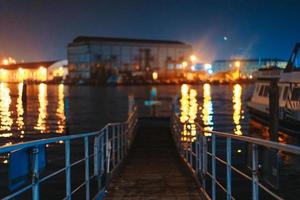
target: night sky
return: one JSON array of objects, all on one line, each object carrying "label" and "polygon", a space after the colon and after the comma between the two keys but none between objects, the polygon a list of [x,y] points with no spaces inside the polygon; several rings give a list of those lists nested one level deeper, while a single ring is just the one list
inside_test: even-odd
[{"label": "night sky", "polygon": [[192,44],[200,59],[204,61],[209,61],[216,59],[239,57],[253,58],[260,57],[282,58],[287,59],[295,42],[300,41],[300,0],[294,0],[163,0],[84,0],[80,1],[74,0],[0,0],[0,57],[12,56],[18,60],[31,61],[62,59],[66,58],[66,46],[75,37],[79,35],[119,37],[154,39],[179,40]]}]

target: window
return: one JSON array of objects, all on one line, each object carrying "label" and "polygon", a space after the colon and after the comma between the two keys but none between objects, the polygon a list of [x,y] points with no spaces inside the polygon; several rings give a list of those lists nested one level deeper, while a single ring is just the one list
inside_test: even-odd
[{"label": "window", "polygon": [[259,96],[263,96],[264,87],[266,86],[262,85],[260,88],[259,92]]},{"label": "window", "polygon": [[265,86],[264,89],[263,97],[264,96],[265,97],[269,96],[269,92],[270,88],[269,86]]},{"label": "window", "polygon": [[279,86],[279,94],[278,92],[279,98],[280,98],[282,90],[282,88],[283,87]]},{"label": "window", "polygon": [[286,87],[284,89],[283,96],[283,100],[286,100],[288,96],[288,89],[290,88]]},{"label": "window", "polygon": [[300,88],[293,88],[291,99],[293,101],[299,101],[300,99]]},{"label": "window", "polygon": [[260,85],[256,85],[256,93],[260,93],[259,92]]}]

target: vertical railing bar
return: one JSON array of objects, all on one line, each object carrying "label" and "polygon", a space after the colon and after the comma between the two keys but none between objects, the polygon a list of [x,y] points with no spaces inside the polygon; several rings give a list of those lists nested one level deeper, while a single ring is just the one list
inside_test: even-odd
[{"label": "vertical railing bar", "polygon": [[71,177],[70,160],[70,140],[66,140],[65,143],[65,159],[66,175],[66,199],[71,199]]},{"label": "vertical railing bar", "polygon": [[203,151],[203,157],[202,166],[203,164],[202,171],[203,176],[202,179],[202,185],[205,190],[206,186],[206,182],[207,168],[207,139],[205,135],[203,135],[202,138],[203,145],[202,143]]},{"label": "vertical railing bar", "polygon": [[118,153],[117,160],[118,161],[117,164],[119,164],[121,158],[120,155],[121,150],[120,152],[121,144],[120,146],[121,142],[121,138],[120,129],[120,125],[118,125],[117,128],[117,134],[118,132],[117,141],[118,146],[117,151],[118,152],[117,155]]},{"label": "vertical railing bar", "polygon": [[[102,164],[102,160],[100,160],[102,156],[100,155],[102,155],[101,148],[102,148],[101,143],[101,136],[102,138],[101,133],[100,135],[95,137],[95,142],[97,142],[97,144],[95,144],[97,148],[94,148],[94,152],[95,156],[94,154],[95,160],[94,158],[95,166],[96,166],[94,170],[95,170],[95,173],[97,170],[97,175],[96,179],[97,177],[98,190],[100,190],[101,186],[101,179],[102,167],[101,169]],[[101,163],[101,166],[100,165]]]},{"label": "vertical railing bar", "polygon": [[215,200],[216,198],[216,135],[214,134],[212,134],[212,144],[211,142],[212,148],[211,146],[212,150],[212,164],[211,168],[212,174],[212,200]]},{"label": "vertical railing bar", "polygon": [[127,155],[127,134],[128,132],[127,127],[127,123],[125,123],[124,126],[124,156]]},{"label": "vertical railing bar", "polygon": [[103,174],[104,174],[105,170],[105,153],[106,153],[104,149],[104,139],[105,132],[103,132],[104,134],[101,135],[100,140],[100,154],[101,158],[100,156],[101,164],[101,170],[98,178],[99,178],[98,187],[99,191],[101,189],[102,185],[101,179]]},{"label": "vertical railing bar", "polygon": [[203,156],[203,152],[202,154],[203,147],[202,140],[203,142],[202,137],[203,137],[201,133],[199,136],[199,170],[202,176],[202,172],[203,166],[202,167]]},{"label": "vertical railing bar", "polygon": [[189,161],[192,168],[193,168],[192,163],[192,143],[191,141],[189,147],[190,145],[189,149],[188,153],[189,151]]},{"label": "vertical railing bar", "polygon": [[231,192],[231,182],[232,184],[231,177],[231,158],[232,160],[231,153],[232,153],[231,148],[231,138],[227,138],[226,141],[226,147],[227,155],[226,153],[227,159],[226,169],[227,173],[226,172],[227,176],[227,189],[226,187],[227,191],[227,200],[231,200],[232,195]]},{"label": "vertical railing bar", "polygon": [[115,126],[110,127],[112,128],[112,132],[111,147],[112,151],[111,152],[111,157],[110,155],[112,162],[112,170],[115,166],[115,145],[116,147],[115,142]]},{"label": "vertical railing bar", "polygon": [[86,192],[86,200],[89,200],[90,198],[90,185],[89,178],[90,180],[89,171],[89,139],[87,135],[85,138],[84,136],[84,140],[85,156],[85,176]]},{"label": "vertical railing bar", "polygon": [[254,200],[258,200],[259,198],[259,189],[258,170],[258,153],[257,146],[256,144],[252,144],[252,199]]},{"label": "vertical railing bar", "polygon": [[109,140],[109,127],[107,127],[106,130],[106,166],[107,164],[106,170],[107,175],[110,171],[110,164],[111,144]]},{"label": "vertical railing bar", "polygon": [[123,123],[120,127],[120,131],[121,129],[120,134],[120,156],[122,161],[124,155],[123,154],[123,146],[124,142],[123,144],[124,140],[123,142],[124,136],[124,129],[123,131],[124,127],[123,129],[124,125]]},{"label": "vertical railing bar", "polygon": [[126,122],[123,126],[123,158],[126,154],[126,133],[127,135],[126,131],[127,133],[126,126]]},{"label": "vertical railing bar", "polygon": [[34,200],[38,200],[39,198],[39,158],[38,160],[39,151],[38,147],[34,147],[32,151],[33,159],[33,165],[32,182],[32,199]]},{"label": "vertical railing bar", "polygon": [[196,132],[195,148],[195,155],[196,153],[195,164],[196,164],[195,169],[195,170],[198,175],[199,171],[198,171],[199,169],[199,155],[198,148],[199,150],[198,141],[199,143],[198,139],[199,133],[200,135],[198,128]]}]

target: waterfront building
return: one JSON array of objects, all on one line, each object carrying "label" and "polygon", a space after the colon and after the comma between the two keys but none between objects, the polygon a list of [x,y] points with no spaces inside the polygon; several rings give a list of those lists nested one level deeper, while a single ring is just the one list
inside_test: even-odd
[{"label": "waterfront building", "polygon": [[70,78],[81,79],[89,79],[91,78],[100,71],[104,69],[119,72],[148,72],[159,71],[159,73],[164,72],[173,71],[179,69],[185,68],[187,62],[190,58],[192,51],[192,47],[182,42],[176,41],[155,40],[139,39],[116,38],[98,37],[87,37],[81,36],[74,39],[68,46],[67,54],[69,63],[69,72]]},{"label": "waterfront building", "polygon": [[240,75],[246,77],[252,77],[253,73],[259,69],[274,66],[276,66],[280,68],[285,68],[287,63],[287,61],[279,59],[273,59],[266,58],[262,59],[239,59],[219,60],[215,60],[212,64],[212,69],[213,73],[223,72],[234,71],[235,69],[239,69]]},{"label": "waterfront building", "polygon": [[52,61],[34,62],[26,63],[6,64],[0,65],[0,82],[4,82],[15,83],[26,81],[39,82],[44,82],[56,80],[61,80],[65,79],[68,73],[67,62],[67,60],[62,60],[58,61]]}]

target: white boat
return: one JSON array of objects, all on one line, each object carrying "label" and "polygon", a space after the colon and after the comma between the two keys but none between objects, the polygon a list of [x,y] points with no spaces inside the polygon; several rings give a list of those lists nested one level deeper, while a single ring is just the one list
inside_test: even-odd
[{"label": "white boat", "polygon": [[255,86],[251,100],[248,103],[248,108],[250,113],[253,118],[264,123],[269,123],[269,97],[270,79],[278,79],[279,97],[279,129],[286,132],[295,134],[300,135],[300,66],[297,62],[298,60],[300,64],[300,56],[298,56],[298,49],[300,49],[300,43],[297,43],[285,69],[273,68],[268,68],[260,70],[255,74],[256,79]]}]

